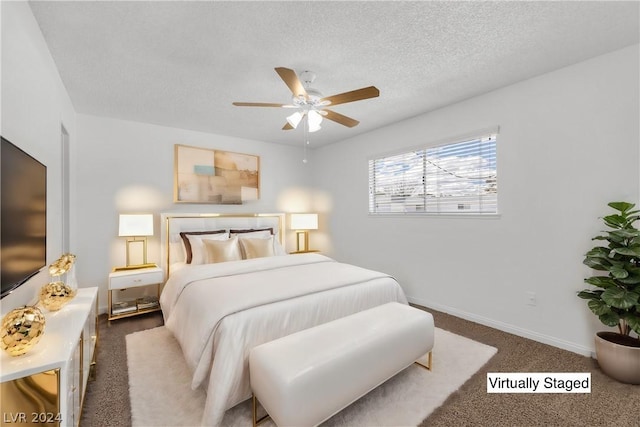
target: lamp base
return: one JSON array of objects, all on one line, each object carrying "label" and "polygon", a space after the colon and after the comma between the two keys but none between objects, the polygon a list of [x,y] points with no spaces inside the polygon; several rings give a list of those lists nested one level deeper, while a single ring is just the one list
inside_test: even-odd
[{"label": "lamp base", "polygon": [[297,231],[296,232],[296,252],[307,252],[309,247],[309,234],[308,230],[299,230]]},{"label": "lamp base", "polygon": [[148,268],[154,268],[158,266],[154,263],[145,263],[147,264],[131,265],[119,267],[114,267],[113,270],[114,272],[119,271],[123,271],[139,269]]}]

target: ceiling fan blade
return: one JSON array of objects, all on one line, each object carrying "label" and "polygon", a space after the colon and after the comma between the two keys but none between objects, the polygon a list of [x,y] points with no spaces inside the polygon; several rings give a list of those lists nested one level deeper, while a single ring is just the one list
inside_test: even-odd
[{"label": "ceiling fan blade", "polygon": [[282,130],[290,130],[294,129],[288,122],[283,126]]},{"label": "ceiling fan blade", "polygon": [[239,106],[260,107],[281,107],[285,108],[290,106],[286,104],[270,103],[264,103],[244,102],[233,102],[232,104],[235,106]]},{"label": "ceiling fan blade", "polygon": [[322,111],[328,113],[325,115],[323,114],[325,118],[331,120],[348,127],[353,127],[359,124],[359,121],[331,110],[323,109]]},{"label": "ceiling fan blade", "polygon": [[351,102],[372,98],[379,96],[379,90],[374,86],[367,87],[339,94],[323,98],[321,101],[330,101],[330,105],[336,105]]},{"label": "ceiling fan blade", "polygon": [[306,99],[308,98],[306,91],[303,86],[299,79],[294,70],[282,67],[275,68],[275,70],[289,88],[295,97],[302,97]]}]

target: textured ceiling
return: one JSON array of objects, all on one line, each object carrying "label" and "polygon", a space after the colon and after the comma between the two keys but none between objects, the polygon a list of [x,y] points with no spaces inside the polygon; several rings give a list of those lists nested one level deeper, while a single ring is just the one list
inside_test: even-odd
[{"label": "textured ceiling", "polygon": [[29,2],[77,112],[279,143],[301,144],[303,130],[281,131],[290,109],[234,107],[232,101],[290,103],[290,92],[274,70],[274,66],[313,71],[318,75],[313,86],[327,96],[375,84],[381,97],[333,107],[335,111],[361,121],[360,125],[350,129],[326,120],[321,131],[310,135],[313,146],[334,142],[596,56],[639,42],[639,2],[336,2],[330,1],[260,2]]}]

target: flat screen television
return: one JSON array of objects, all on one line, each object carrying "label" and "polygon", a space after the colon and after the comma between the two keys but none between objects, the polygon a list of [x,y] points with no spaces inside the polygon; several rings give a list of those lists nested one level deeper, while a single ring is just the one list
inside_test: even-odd
[{"label": "flat screen television", "polygon": [[0,263],[1,289],[0,298],[3,298],[41,270],[46,264],[46,209],[47,173],[46,166],[1,136],[0,160]]}]

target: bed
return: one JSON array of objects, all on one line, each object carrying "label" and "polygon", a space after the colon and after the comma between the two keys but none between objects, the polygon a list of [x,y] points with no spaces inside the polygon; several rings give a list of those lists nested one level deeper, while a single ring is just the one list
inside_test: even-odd
[{"label": "bed", "polygon": [[166,327],[173,333],[193,374],[191,386],[205,388],[207,396],[201,425],[220,425],[226,410],[251,397],[248,373],[248,356],[251,348],[286,335],[391,301],[408,303],[398,282],[386,274],[342,263],[317,253],[288,255],[285,250],[284,214],[188,215],[162,214],[164,226],[161,236],[166,257],[163,263],[167,278],[160,300]]}]

